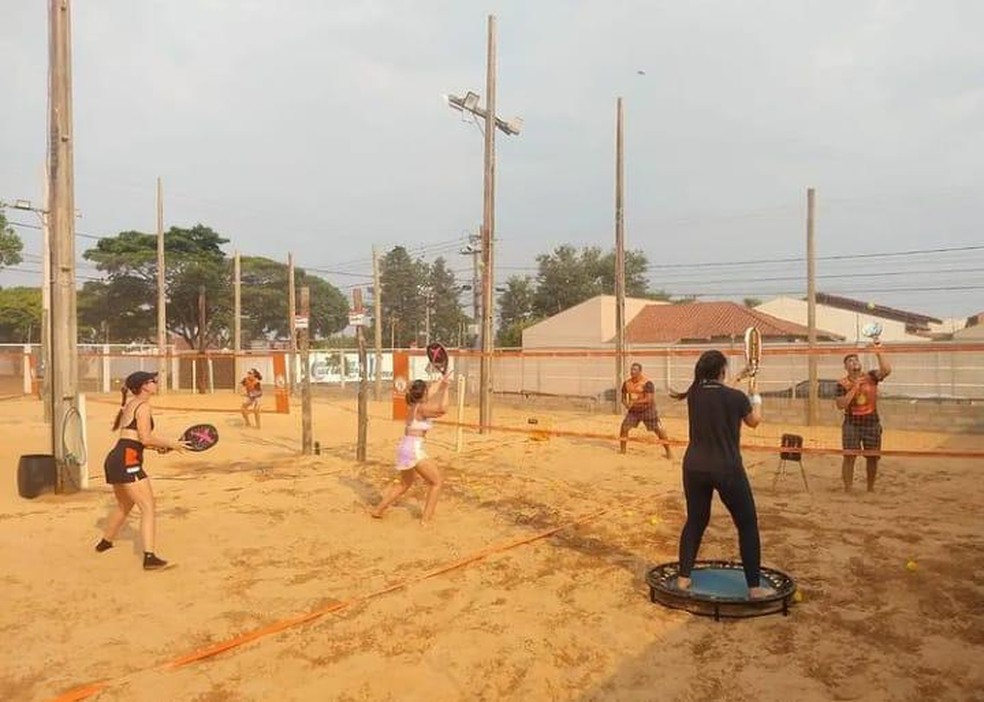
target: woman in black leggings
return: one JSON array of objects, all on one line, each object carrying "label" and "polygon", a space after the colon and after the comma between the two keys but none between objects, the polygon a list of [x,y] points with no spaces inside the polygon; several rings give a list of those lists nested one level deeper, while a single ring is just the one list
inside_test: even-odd
[{"label": "woman in black leggings", "polygon": [[760,584],[761,553],[756,508],[739,449],[741,423],[754,427],[761,422],[761,397],[755,394],[750,398],[740,391],[723,385],[727,369],[727,359],[720,351],[712,350],[703,353],[696,364],[693,384],[684,393],[671,393],[676,400],[687,399],[689,422],[689,443],[683,459],[683,483],[687,506],[687,518],[680,539],[678,588],[685,589],[691,588],[691,574],[704,532],[709,522],[713,492],[717,491],[730,513],[738,531],[741,557],[750,599],[768,597],[776,591]]}]

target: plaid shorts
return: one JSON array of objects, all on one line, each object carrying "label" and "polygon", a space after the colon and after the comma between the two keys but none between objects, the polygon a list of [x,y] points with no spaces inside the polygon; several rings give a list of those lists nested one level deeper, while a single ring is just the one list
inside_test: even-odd
[{"label": "plaid shorts", "polygon": [[856,417],[846,417],[842,426],[842,442],[844,450],[881,450],[882,427],[877,413]]},{"label": "plaid shorts", "polygon": [[641,409],[630,409],[623,420],[621,427],[622,431],[625,432],[636,427],[641,421],[649,431],[656,432],[660,424],[658,412],[654,406]]}]

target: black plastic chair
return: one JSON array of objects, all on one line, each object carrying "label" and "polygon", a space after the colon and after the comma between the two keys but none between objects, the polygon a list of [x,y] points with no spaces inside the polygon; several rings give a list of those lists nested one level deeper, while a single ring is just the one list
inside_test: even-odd
[{"label": "black plastic chair", "polygon": [[786,473],[786,462],[797,462],[800,467],[801,474],[806,490],[810,491],[802,459],[803,436],[799,435],[787,433],[782,435],[781,440],[781,448],[785,450],[780,452],[780,462],[775,474],[772,487],[776,487],[780,479],[785,477]]}]

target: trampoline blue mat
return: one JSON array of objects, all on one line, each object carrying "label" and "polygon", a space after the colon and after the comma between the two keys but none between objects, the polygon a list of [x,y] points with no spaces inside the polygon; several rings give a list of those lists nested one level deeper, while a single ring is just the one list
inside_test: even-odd
[{"label": "trampoline blue mat", "polygon": [[747,598],[748,592],[743,570],[724,568],[701,568],[692,570],[691,574],[692,582],[690,590],[693,594],[711,598],[721,598],[736,599]]}]

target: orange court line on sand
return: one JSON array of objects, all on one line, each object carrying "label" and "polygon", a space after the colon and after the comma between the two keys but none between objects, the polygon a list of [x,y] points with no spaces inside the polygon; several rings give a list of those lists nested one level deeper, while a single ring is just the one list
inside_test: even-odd
[{"label": "orange court line on sand", "polygon": [[[114,679],[94,682],[72,689],[51,698],[51,702],[75,702],[89,698],[109,688],[124,683],[135,675],[151,670],[173,670],[195,662],[201,661],[260,639],[315,620],[324,616],[379,597],[423,581],[482,560],[489,556],[546,538],[566,529],[587,523],[611,511],[611,507],[587,514],[561,525],[527,536],[483,548],[469,555],[367,594],[353,597],[301,615],[278,621],[192,652],[153,667],[137,671]],[[651,495],[644,498],[651,501]]]}]

